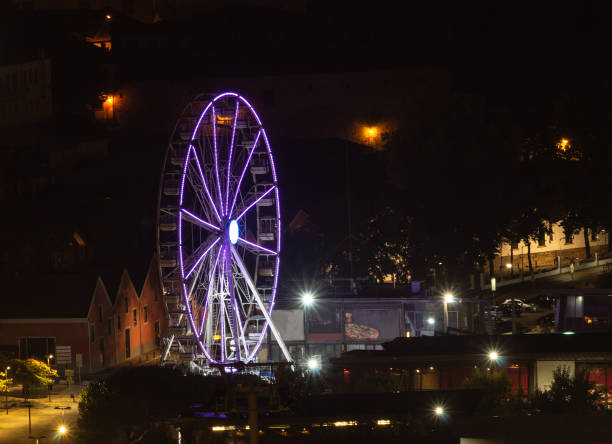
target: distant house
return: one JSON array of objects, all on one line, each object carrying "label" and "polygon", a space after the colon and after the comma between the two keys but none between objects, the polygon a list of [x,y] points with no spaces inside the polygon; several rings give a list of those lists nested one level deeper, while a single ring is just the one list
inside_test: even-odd
[{"label": "distant house", "polygon": [[[532,265],[536,270],[552,269],[558,267],[558,258],[560,258],[561,266],[567,266],[573,261],[581,261],[587,258],[585,239],[583,229],[572,236],[567,236],[559,222],[551,224],[552,233],[530,243]],[[500,274],[509,273],[511,268],[514,274],[529,271],[527,245],[524,241],[512,243],[504,242],[501,246],[501,253],[495,257],[494,264],[495,272]],[[597,232],[589,230],[588,235],[592,258],[597,254],[600,258],[608,252],[608,232],[604,230]],[[489,272],[490,268],[486,267],[485,272]]]}]

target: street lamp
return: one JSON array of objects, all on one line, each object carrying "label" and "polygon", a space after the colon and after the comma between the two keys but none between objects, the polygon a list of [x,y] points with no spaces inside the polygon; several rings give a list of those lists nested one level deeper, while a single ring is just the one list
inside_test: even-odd
[{"label": "street lamp", "polygon": [[445,335],[448,331],[448,326],[449,322],[448,315],[448,305],[449,303],[453,303],[455,302],[455,298],[454,294],[450,292],[446,292],[444,295],[444,329]]},{"label": "street lamp", "polygon": [[5,369],[5,395],[6,411],[7,416],[9,412],[8,401],[8,370],[10,370],[10,366],[7,366]]},{"label": "street lamp", "polygon": [[309,370],[314,371],[312,372],[319,370],[321,365],[319,360],[317,358],[313,357],[312,357],[308,360],[307,365],[309,369]]},{"label": "street lamp", "polygon": [[508,271],[509,275],[509,278],[512,278],[512,272],[513,267],[512,263],[506,263],[506,267]]},{"label": "street lamp", "polygon": [[427,322],[428,324],[433,326],[435,323],[435,319],[433,317],[429,317],[427,320]]},{"label": "street lamp", "polygon": [[309,307],[314,303],[315,299],[312,293],[308,291],[309,292],[304,292],[302,295],[302,302],[305,307]]},{"label": "street lamp", "polygon": [[492,350],[488,353],[488,357],[491,362],[497,362],[499,355],[497,351],[493,350]]},{"label": "street lamp", "polygon": [[436,406],[434,410],[434,412],[436,415],[437,416],[442,416],[444,413],[444,408],[441,406]]},{"label": "street lamp", "polygon": [[53,354],[48,354],[50,355],[46,355],[47,360],[47,364],[49,368],[50,366],[50,360],[53,359]]}]

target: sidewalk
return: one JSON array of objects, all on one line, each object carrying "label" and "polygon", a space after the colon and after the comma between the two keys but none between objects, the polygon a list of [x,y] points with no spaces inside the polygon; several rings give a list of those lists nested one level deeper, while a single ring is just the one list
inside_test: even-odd
[{"label": "sidewalk", "polygon": [[[48,443],[57,442],[58,435],[57,430],[60,425],[65,425],[69,432],[76,429],[76,422],[78,415],[78,397],[83,386],[71,385],[69,392],[64,384],[55,386],[51,396],[51,403],[48,397],[30,400],[31,409],[32,436],[46,436],[46,438],[40,439],[40,443]],[[23,398],[12,398],[18,404],[14,407],[8,409],[10,414],[6,415],[6,410],[0,410],[0,444],[9,444],[36,443],[35,439],[28,438],[28,408],[24,405]],[[9,391],[9,404],[11,403],[11,394],[21,394],[21,388]],[[71,442],[69,434],[63,439],[66,444]],[[72,392],[75,396],[75,403],[70,396]]]}]

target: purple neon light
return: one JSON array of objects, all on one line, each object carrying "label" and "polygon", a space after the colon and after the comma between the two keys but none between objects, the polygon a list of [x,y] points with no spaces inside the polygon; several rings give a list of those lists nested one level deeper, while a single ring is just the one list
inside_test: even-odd
[{"label": "purple neon light", "polygon": [[211,274],[211,278],[208,286],[207,291],[202,320],[199,331],[198,332],[198,336],[202,335],[204,324],[204,320],[206,315],[211,293],[214,283],[214,278],[221,252],[223,248],[219,248]]},{"label": "purple neon light", "polygon": [[221,214],[225,215],[221,193],[221,189],[219,171],[218,149],[217,147],[216,124],[215,112],[215,108],[213,105],[212,110],[213,134],[214,157],[215,161],[215,170],[217,187],[219,202],[221,209]]},{"label": "purple neon light", "polygon": [[224,92],[226,93],[222,93],[212,99],[212,102],[216,102],[218,100],[223,97],[228,96],[238,97],[238,95],[237,93],[229,92]]},{"label": "purple neon light", "polygon": [[181,208],[182,213],[183,212],[196,221],[201,224],[216,231],[220,231],[220,228],[210,223],[205,221],[184,208]]},{"label": "purple neon light", "polygon": [[228,205],[229,196],[230,188],[231,166],[232,157],[235,138],[235,134],[236,128],[239,105],[239,101],[237,99],[235,113],[233,122],[231,142],[230,146],[228,163],[227,170],[227,179],[226,190],[225,203],[226,215],[229,214]]},{"label": "purple neon light", "polygon": [[181,183],[180,197],[179,206],[182,206],[184,190],[184,185],[186,176],[186,172],[191,152],[191,146],[190,146],[187,152],[183,168],[183,172],[182,176]]},{"label": "purple neon light", "polygon": [[230,209],[227,214],[230,215],[232,214],[240,188],[241,183],[243,179],[245,173],[249,165],[251,159],[256,147],[260,137],[261,129],[257,134],[257,135],[246,162],[241,174],[238,182],[236,188],[236,192],[233,199],[232,205]]},{"label": "purple neon light", "polygon": [[274,251],[266,248],[257,244],[251,242],[243,238],[239,237],[238,241],[243,243],[254,248],[261,250],[268,253],[272,255],[277,255],[277,252]]},{"label": "purple neon light", "polygon": [[220,239],[221,238],[217,238],[212,244],[208,246],[204,252],[202,253],[196,262],[193,266],[185,276],[184,279],[188,279],[189,277],[193,272],[208,253]]},{"label": "purple neon light", "polygon": [[245,208],[234,220],[238,220],[242,218],[248,211],[249,210],[260,201],[273,190],[277,187],[273,186],[270,188],[261,195],[254,201]]},{"label": "purple neon light", "polygon": [[274,160],[272,156],[271,150],[267,136],[267,135],[264,129],[262,129],[264,139],[267,151],[268,151],[269,156],[271,163],[271,168],[273,176],[274,183],[278,182],[277,181],[276,170]]},{"label": "purple neon light", "polygon": [[238,326],[239,313],[236,300],[234,293],[232,275],[230,252],[228,244],[226,242],[225,249],[225,253],[227,265],[226,266],[226,274],[228,281],[228,290],[230,297],[230,304],[235,312],[232,318],[233,322],[233,330],[235,360],[239,360],[240,352],[240,342]]},{"label": "purple neon light", "polygon": [[218,221],[220,222],[221,218],[214,202],[211,195],[200,163],[195,149],[191,144],[190,149],[193,149],[194,154],[194,158],[196,162],[198,169],[206,194],[216,216]]},{"label": "purple neon light", "polygon": [[[227,216],[233,211],[242,181],[262,132],[271,164],[275,192],[278,223],[277,248],[280,252],[280,211],[278,195],[276,170],[269,143],[265,130],[261,128],[251,149],[246,163],[239,180],[231,207],[228,212],[230,168],[235,134],[235,129],[233,129],[232,140],[228,165],[228,178],[226,186],[227,191],[225,205],[222,199],[221,187],[218,169],[219,168],[218,153],[216,137],[216,125],[214,107],[212,115],[215,156],[215,171],[217,179],[217,190],[222,213]],[[260,126],[262,125],[261,120],[250,103],[243,97],[231,92],[226,92],[217,96],[209,103],[201,114],[193,132],[192,139],[194,139],[203,118],[215,101],[225,96],[233,96],[245,103]],[[278,280],[279,258],[278,253],[242,239],[238,239],[254,247],[276,255],[276,270],[269,310],[272,311],[275,301]],[[206,180],[194,146],[190,144],[190,149],[194,149],[194,157],[208,198],[219,222],[221,218],[208,188]],[[255,347],[247,360],[252,360],[261,346],[269,323],[266,321],[261,335]],[[182,254],[182,219],[179,212],[179,254],[181,262],[181,272],[184,276],[184,268]],[[209,361],[214,363],[218,361],[213,360],[199,337],[197,342]],[[207,294],[200,331],[201,335],[207,310],[209,297]],[[273,189],[271,188],[243,211],[240,217]],[[192,327],[196,327],[190,305],[187,303],[187,310]],[[225,337],[222,337],[222,355],[225,360]],[[221,249],[219,249],[213,272],[215,275],[217,264]],[[188,297],[186,286],[183,282],[183,289],[186,302]],[[225,317],[225,304],[222,304],[222,317]],[[186,170],[185,166],[182,179],[184,184]],[[180,198],[182,204],[183,194],[183,185]],[[185,164],[188,163],[190,153],[188,153]],[[234,125],[237,119],[237,111],[235,112]],[[235,343],[239,355],[239,343]],[[208,224],[213,228],[219,230],[214,225]],[[224,326],[221,334],[225,336]],[[240,316],[238,307],[235,312]],[[236,329],[235,337],[240,333]],[[231,266],[227,272],[231,274]],[[240,104],[237,100],[237,109]],[[197,220],[204,222],[196,216]],[[209,284],[209,290],[213,287]],[[246,353],[246,344],[244,344]]]}]

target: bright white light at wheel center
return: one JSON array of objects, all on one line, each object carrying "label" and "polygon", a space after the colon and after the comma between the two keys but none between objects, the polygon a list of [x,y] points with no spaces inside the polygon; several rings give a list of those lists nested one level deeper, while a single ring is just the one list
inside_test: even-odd
[{"label": "bright white light at wheel center", "polygon": [[229,224],[229,228],[228,230],[230,242],[233,244],[236,244],[239,234],[239,229],[236,220],[231,220]]}]

